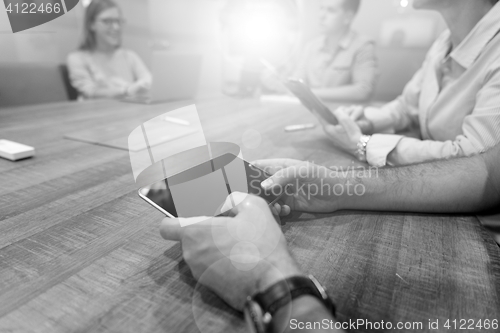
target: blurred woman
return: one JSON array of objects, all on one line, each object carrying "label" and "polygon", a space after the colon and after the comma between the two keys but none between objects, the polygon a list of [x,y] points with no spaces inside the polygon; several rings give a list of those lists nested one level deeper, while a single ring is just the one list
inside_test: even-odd
[{"label": "blurred woman", "polygon": [[[407,85],[399,98],[383,106],[379,109],[358,107],[336,110],[340,125],[325,125],[324,129],[334,145],[350,153],[373,166],[400,165],[416,164],[433,160],[454,158],[474,155],[485,151],[500,143],[500,4],[498,0],[413,0],[413,6],[417,9],[434,10],[441,14],[448,27],[440,36],[429,50],[422,66]],[[389,132],[396,133],[413,129],[418,129],[420,138],[415,138],[393,134],[382,134]]]},{"label": "blurred woman", "polygon": [[152,78],[150,72],[136,53],[121,47],[122,39],[122,29],[124,21],[121,11],[115,2],[111,0],[92,0],[85,13],[84,32],[84,39],[79,49],[68,56],[67,62],[71,83],[83,98],[117,98],[147,93],[151,85]]}]

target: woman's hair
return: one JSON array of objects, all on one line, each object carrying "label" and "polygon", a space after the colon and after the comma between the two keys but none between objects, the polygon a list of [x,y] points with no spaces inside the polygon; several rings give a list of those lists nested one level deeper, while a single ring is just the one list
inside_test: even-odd
[{"label": "woman's hair", "polygon": [[95,21],[97,16],[102,12],[110,8],[118,8],[118,5],[112,0],[93,0],[88,6],[85,12],[84,21],[84,36],[83,41],[80,46],[80,50],[93,50],[96,45],[95,32],[90,28]]}]

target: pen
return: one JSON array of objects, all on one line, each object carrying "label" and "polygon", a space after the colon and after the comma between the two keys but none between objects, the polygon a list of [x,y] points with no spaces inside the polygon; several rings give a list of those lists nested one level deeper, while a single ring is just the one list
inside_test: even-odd
[{"label": "pen", "polygon": [[300,124],[296,125],[290,125],[285,127],[285,131],[288,132],[299,131],[304,130],[311,129],[315,128],[315,124]]}]

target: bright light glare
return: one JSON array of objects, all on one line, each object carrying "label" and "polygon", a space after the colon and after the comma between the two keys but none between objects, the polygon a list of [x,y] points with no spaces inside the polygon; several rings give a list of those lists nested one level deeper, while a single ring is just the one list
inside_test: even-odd
[{"label": "bright light glare", "polygon": [[409,0],[401,0],[400,3],[401,7],[406,8],[409,4]]},{"label": "bright light glare", "polygon": [[272,15],[268,14],[261,14],[259,15],[254,15],[249,17],[242,22],[243,26],[244,38],[248,40],[251,44],[258,44],[271,42],[280,36],[282,30],[278,21]]},{"label": "bright light glare", "polygon": [[260,52],[266,49],[272,48],[286,39],[286,30],[287,32],[286,20],[284,16],[280,11],[270,7],[262,8],[258,7],[253,10],[242,13],[236,17],[234,22],[233,31],[239,40],[245,45],[248,50],[252,50],[252,52]]},{"label": "bright light glare", "polygon": [[241,56],[249,58],[265,58],[277,62],[290,56],[291,49],[295,44],[298,35],[296,29],[296,18],[293,11],[288,10],[289,8],[275,3],[268,0],[253,0],[247,2],[245,6],[226,12],[226,16],[224,34],[228,54]]}]

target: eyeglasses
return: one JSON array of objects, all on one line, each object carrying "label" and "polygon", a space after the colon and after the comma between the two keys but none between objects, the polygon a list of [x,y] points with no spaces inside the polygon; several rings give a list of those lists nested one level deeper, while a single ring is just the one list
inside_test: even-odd
[{"label": "eyeglasses", "polygon": [[113,18],[106,18],[98,20],[108,27],[110,27],[114,25],[123,26],[126,22],[125,20],[121,18],[117,19]]}]

